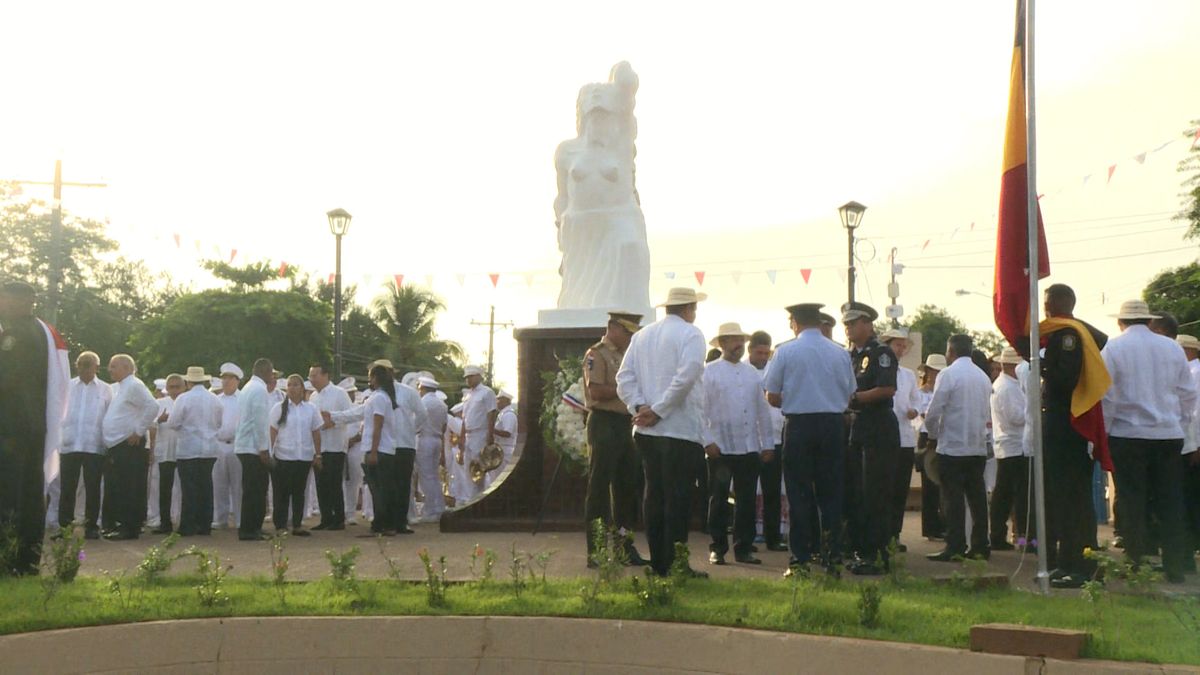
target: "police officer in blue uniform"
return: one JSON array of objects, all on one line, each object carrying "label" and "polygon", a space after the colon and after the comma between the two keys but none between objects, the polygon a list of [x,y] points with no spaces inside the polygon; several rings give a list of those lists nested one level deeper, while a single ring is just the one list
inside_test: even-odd
[{"label": "police officer in blue uniform", "polygon": [[850,302],[842,306],[842,321],[850,345],[850,354],[858,388],[850,399],[850,435],[846,460],[846,511],[848,544],[859,555],[846,566],[855,575],[881,575],[888,569],[888,547],[890,536],[889,500],[890,486],[898,469],[900,450],[899,427],[892,409],[897,377],[897,359],[891,349],[878,341],[872,324],[878,317],[877,311],[864,303]]}]

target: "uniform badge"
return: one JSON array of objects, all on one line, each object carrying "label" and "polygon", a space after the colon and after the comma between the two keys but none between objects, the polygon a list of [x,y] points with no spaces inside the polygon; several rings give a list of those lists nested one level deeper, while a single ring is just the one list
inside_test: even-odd
[{"label": "uniform badge", "polygon": [[1072,351],[1076,348],[1077,344],[1077,338],[1073,335],[1064,335],[1062,342],[1062,347],[1064,351]]},{"label": "uniform badge", "polygon": [[879,356],[879,366],[885,369],[891,367],[891,359],[888,354],[884,353]]},{"label": "uniform badge", "polygon": [[861,362],[861,369],[865,370],[869,367],[870,363],[870,357],[865,355]]},{"label": "uniform badge", "polygon": [[586,360],[586,366],[588,371],[594,370],[593,369],[595,357],[590,355]]},{"label": "uniform badge", "polygon": [[14,336],[8,335],[10,336],[4,336],[0,341],[0,351],[10,351],[14,348],[16,341]]}]

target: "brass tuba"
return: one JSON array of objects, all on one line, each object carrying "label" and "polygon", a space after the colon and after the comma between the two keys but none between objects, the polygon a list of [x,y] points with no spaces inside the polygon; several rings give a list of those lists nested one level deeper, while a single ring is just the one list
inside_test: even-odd
[{"label": "brass tuba", "polygon": [[497,444],[493,443],[486,446],[482,449],[478,460],[472,460],[469,468],[472,481],[478,483],[482,481],[487,472],[500,468],[504,463],[504,453],[502,448]]}]

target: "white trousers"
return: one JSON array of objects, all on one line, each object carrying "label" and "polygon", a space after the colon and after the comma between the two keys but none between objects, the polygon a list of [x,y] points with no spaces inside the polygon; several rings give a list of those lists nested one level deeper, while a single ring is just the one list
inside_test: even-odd
[{"label": "white trousers", "polygon": [[232,443],[218,443],[218,456],[213,468],[214,509],[214,521],[217,527],[225,528],[231,521],[236,528],[240,522],[240,510],[242,494],[241,487],[241,479],[242,473],[241,464],[234,452]]},{"label": "white trousers", "polygon": [[364,488],[364,472],[362,466],[365,454],[361,444],[355,444],[348,449],[347,458],[348,480],[343,482],[346,518],[348,522],[353,520],[361,494],[362,505],[361,514],[368,520],[373,519],[373,507],[369,490]]},{"label": "white trousers", "polygon": [[440,437],[419,439],[416,460],[416,467],[420,491],[423,496],[423,506],[422,519],[437,519],[445,510],[445,503],[442,484],[438,469],[440,465],[442,442]]},{"label": "white trousers", "polygon": [[[148,501],[147,525],[156,527],[161,524],[161,516],[159,508],[160,465],[156,460],[151,466],[148,475],[147,497]],[[172,523],[178,524],[181,507],[181,487],[177,472],[172,485],[172,492],[171,513],[169,517]]]}]

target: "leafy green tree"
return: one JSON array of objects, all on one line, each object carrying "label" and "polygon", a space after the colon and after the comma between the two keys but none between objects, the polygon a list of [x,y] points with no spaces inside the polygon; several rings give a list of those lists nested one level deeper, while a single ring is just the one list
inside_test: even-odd
[{"label": "leafy green tree", "polygon": [[1182,325],[1200,321],[1200,264],[1192,263],[1185,266],[1162,271],[1154,277],[1143,291],[1142,296],[1152,310],[1167,311],[1174,315]]},{"label": "leafy green tree", "polygon": [[434,330],[434,322],[437,314],[445,308],[443,301],[428,290],[411,285],[397,287],[393,282],[385,285],[385,292],[373,301],[372,308],[376,322],[382,326],[388,337],[387,356],[399,370],[429,370],[442,379],[459,378],[461,365],[465,358],[464,350],[456,342],[438,339]]},{"label": "leafy green tree", "polygon": [[162,375],[172,372],[180,372],[189,365],[201,365],[213,372],[224,361],[233,361],[247,370],[254,360],[261,357],[271,358],[277,368],[285,373],[304,372],[314,363],[329,361],[331,352],[328,306],[301,292],[256,290],[246,291],[210,290],[179,297],[161,316],[151,318],[136,327],[131,341],[140,359],[140,368],[147,374]]},{"label": "leafy green tree", "polygon": [[964,324],[945,309],[932,305],[921,305],[908,323],[909,330],[922,333],[922,360],[932,353],[944,353],[948,339],[951,335],[968,333]]},{"label": "leafy green tree", "polygon": [[[1176,219],[1186,221],[1189,226],[1185,236],[1190,239],[1200,239],[1200,144],[1193,142],[1190,150],[1185,158],[1180,161],[1177,168],[1179,172],[1186,175],[1182,183],[1184,191],[1181,195],[1183,199],[1183,209],[1177,214]],[[1185,135],[1191,142],[1200,128],[1200,120],[1192,120],[1191,128],[1185,131]]]},{"label": "leafy green tree", "polygon": [[[201,267],[209,271],[217,278],[231,283],[236,291],[244,291],[261,289],[267,282],[279,277],[279,268],[266,261],[253,262],[242,265],[235,265],[223,261],[210,259],[202,262]],[[297,273],[295,268],[289,267],[284,270],[284,276],[290,279],[295,278]]]}]

